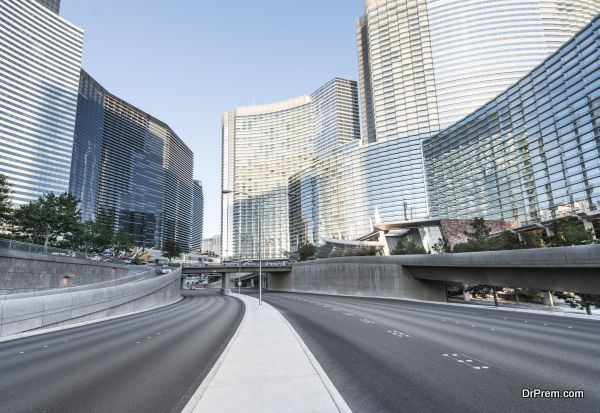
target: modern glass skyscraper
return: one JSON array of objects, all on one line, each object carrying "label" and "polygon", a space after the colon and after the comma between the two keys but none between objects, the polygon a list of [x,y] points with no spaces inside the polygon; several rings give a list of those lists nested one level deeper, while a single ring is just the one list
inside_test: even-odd
[{"label": "modern glass skyscraper", "polygon": [[202,253],[203,235],[204,203],[204,196],[202,182],[194,179],[193,184],[194,189],[193,194],[193,214],[191,230],[191,251],[199,253]]},{"label": "modern glass skyscraper", "polygon": [[36,199],[46,192],[62,193],[68,190],[70,172],[83,40],[83,31],[33,0],[2,0],[0,4],[0,173],[6,175],[12,187],[14,204],[19,205]]},{"label": "modern glass skyscraper", "polygon": [[539,223],[563,216],[582,216],[600,213],[600,17],[598,17],[571,40],[532,71],[494,99],[462,120],[423,143],[432,215],[440,217],[465,218],[480,216],[487,218],[516,220],[522,225]]},{"label": "modern glass skyscraper", "polygon": [[190,250],[193,190],[192,186],[193,154],[189,149],[166,124],[111,94],[83,70],[82,70],[79,95],[69,191],[79,200],[83,218],[96,220],[133,236],[136,245],[151,248],[161,248],[165,240],[176,240],[186,252]]},{"label": "modern glass skyscraper", "polygon": [[59,14],[60,10],[60,1],[62,0],[37,0],[38,2],[57,14]]},{"label": "modern glass skyscraper", "polygon": [[359,139],[358,116],[358,103],[356,83],[345,79],[335,78],[310,96],[304,96],[286,101],[265,105],[239,108],[224,114],[222,128],[223,143],[222,178],[222,188],[236,192],[222,196],[222,256],[227,257],[258,258],[258,221],[259,213],[262,218],[263,257],[283,257],[289,249],[288,178],[310,164],[316,159],[336,152],[342,144]]},{"label": "modern glass skyscraper", "polygon": [[398,138],[421,139],[459,120],[506,89],[558,48],[600,12],[600,1],[591,0],[365,0],[365,16],[357,21],[359,77],[363,139],[370,142]]}]

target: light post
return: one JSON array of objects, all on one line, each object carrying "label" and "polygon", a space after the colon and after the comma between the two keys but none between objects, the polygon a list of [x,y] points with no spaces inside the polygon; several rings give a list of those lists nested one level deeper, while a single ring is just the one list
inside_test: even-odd
[{"label": "light post", "polygon": [[[259,243],[258,247],[259,263],[259,308],[262,308],[262,225],[261,221],[262,213],[261,202],[260,198],[256,198],[258,202],[258,221]],[[251,195],[245,192],[232,190],[227,190],[223,189],[221,194],[225,195],[235,193],[241,194],[246,196],[252,200],[254,200],[255,198]]]}]

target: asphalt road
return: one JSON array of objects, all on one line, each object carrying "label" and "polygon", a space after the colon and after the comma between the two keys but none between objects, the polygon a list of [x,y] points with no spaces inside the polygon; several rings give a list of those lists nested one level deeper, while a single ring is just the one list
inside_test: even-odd
[{"label": "asphalt road", "polygon": [[[545,315],[518,313],[478,307],[462,307],[403,301],[267,292],[263,296],[266,301],[280,310],[301,336],[354,412],[600,412],[600,322]],[[584,390],[584,399],[522,399],[522,388],[548,390]]]},{"label": "asphalt road", "polygon": [[186,293],[185,299],[173,305],[144,313],[66,330],[0,343],[0,412],[146,412],[180,412],[210,370],[236,329],[243,315],[243,304],[237,299],[223,296],[214,291],[203,290]]}]

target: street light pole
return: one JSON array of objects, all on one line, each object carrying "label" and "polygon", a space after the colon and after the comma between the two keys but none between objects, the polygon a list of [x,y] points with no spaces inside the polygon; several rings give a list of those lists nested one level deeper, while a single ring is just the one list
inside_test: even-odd
[{"label": "street light pole", "polygon": [[258,199],[258,216],[259,214],[258,220],[259,242],[259,248],[258,252],[259,258],[259,308],[262,308],[262,203],[259,197]]}]

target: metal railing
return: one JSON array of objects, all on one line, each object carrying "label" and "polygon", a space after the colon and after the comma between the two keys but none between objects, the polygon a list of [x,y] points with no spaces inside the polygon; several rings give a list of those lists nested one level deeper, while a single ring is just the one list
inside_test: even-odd
[{"label": "metal railing", "polygon": [[[42,245],[7,239],[0,239],[0,249],[6,249],[10,251],[17,251],[54,256],[59,256],[99,261],[115,261],[111,258],[105,257],[101,255],[93,254],[88,254],[70,249],[66,249],[48,246],[46,250],[43,245]],[[122,261],[117,259],[116,263],[125,263]]]}]

